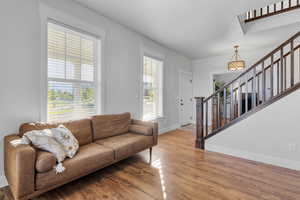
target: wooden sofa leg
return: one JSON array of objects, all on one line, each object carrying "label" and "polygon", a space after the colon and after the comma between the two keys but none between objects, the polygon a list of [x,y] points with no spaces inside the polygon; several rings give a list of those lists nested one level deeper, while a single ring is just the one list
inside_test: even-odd
[{"label": "wooden sofa leg", "polygon": [[152,162],[152,146],[149,150],[149,164],[153,163]]}]

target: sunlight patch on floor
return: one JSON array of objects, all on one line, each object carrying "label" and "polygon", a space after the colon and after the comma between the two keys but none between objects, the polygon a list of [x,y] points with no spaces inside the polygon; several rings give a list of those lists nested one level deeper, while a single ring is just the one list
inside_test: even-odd
[{"label": "sunlight patch on floor", "polygon": [[163,194],[163,199],[166,200],[167,198],[166,189],[165,185],[164,176],[162,168],[160,159],[155,160],[152,164],[152,166],[158,169],[159,171],[161,186]]}]

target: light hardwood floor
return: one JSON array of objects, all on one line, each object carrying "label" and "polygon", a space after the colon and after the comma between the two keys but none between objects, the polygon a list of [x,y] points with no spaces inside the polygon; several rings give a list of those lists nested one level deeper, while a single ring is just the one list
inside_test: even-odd
[{"label": "light hardwood floor", "polygon": [[[147,164],[148,158],[148,150],[142,153],[92,174],[49,192],[35,199],[44,200],[54,200],[58,199],[67,200],[79,200],[83,199],[96,200],[152,200],[156,199],[181,200],[251,200],[255,199],[264,200],[300,200],[300,172],[281,168],[241,159],[216,153],[200,151],[194,148],[194,136],[191,131],[177,130],[163,135],[159,136],[159,145],[153,149],[153,161],[151,166]],[[8,189],[4,187],[4,195],[0,195],[0,199],[10,200]]]}]

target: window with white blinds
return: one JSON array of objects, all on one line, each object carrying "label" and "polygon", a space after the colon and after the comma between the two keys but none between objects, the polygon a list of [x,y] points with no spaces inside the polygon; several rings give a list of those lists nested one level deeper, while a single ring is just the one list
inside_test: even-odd
[{"label": "window with white blinds", "polygon": [[143,120],[153,120],[163,116],[163,61],[148,56],[144,56],[143,59]]},{"label": "window with white blinds", "polygon": [[73,120],[88,117],[97,113],[96,98],[96,75],[97,57],[98,39],[90,36],[51,22],[48,22],[48,39],[47,43],[48,59],[48,84],[47,107],[47,121],[51,122]]}]

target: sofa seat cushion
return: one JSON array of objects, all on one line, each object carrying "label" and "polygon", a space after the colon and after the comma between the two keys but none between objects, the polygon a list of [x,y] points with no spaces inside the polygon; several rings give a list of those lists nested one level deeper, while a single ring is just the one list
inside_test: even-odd
[{"label": "sofa seat cushion", "polygon": [[53,154],[49,152],[38,150],[36,153],[36,166],[35,164],[36,170],[37,172],[42,173],[47,172],[51,170],[56,166],[56,162],[57,160]]},{"label": "sofa seat cushion", "polygon": [[131,118],[130,113],[122,113],[124,114],[106,115],[101,115],[93,116],[91,120],[92,120],[93,132],[93,139],[96,140],[105,138],[122,134],[127,133],[129,129],[129,126],[131,122]]},{"label": "sofa seat cushion", "polygon": [[61,123],[40,123],[42,122],[28,123],[22,124],[19,129],[19,133],[21,138],[26,132],[34,130],[41,130],[55,128],[59,126],[60,124],[64,125],[67,129],[69,129],[78,141],[80,146],[88,144],[92,142],[92,129],[91,120],[89,119],[81,119],[83,120],[78,120]]},{"label": "sofa seat cushion", "polygon": [[153,138],[154,137],[150,136],[141,135],[133,133],[128,133],[124,134],[107,138],[98,140],[95,141],[95,143],[114,149],[115,154],[115,158],[116,160],[120,160],[136,153],[140,151],[144,150],[153,146]]},{"label": "sofa seat cushion", "polygon": [[66,168],[64,172],[60,174],[56,174],[54,170],[44,173],[36,173],[36,190],[38,190],[53,186],[53,185],[57,185],[65,183],[97,170],[107,165],[111,164],[114,160],[114,152],[112,149],[102,145],[91,143],[92,144],[85,145],[80,147],[78,153],[71,159],[67,159],[62,163]]}]

